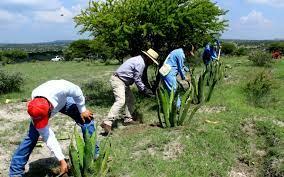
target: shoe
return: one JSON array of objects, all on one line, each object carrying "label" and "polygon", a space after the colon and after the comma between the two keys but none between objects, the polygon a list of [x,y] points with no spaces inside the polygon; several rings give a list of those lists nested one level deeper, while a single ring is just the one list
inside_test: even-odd
[{"label": "shoe", "polygon": [[112,126],[112,122],[110,121],[103,121],[100,126],[104,129],[105,133],[107,133],[111,132]]},{"label": "shoe", "polygon": [[135,120],[133,118],[125,117],[124,120],[123,124],[124,126],[129,125],[137,124],[137,121],[133,121]]}]

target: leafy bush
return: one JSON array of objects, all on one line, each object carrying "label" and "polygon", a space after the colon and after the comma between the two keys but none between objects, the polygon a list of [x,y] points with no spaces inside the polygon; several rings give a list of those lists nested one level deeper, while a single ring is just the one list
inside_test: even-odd
[{"label": "leafy bush", "polygon": [[97,134],[95,131],[92,136],[86,130],[85,132],[84,139],[81,137],[77,131],[76,127],[75,126],[73,135],[69,148],[69,154],[71,162],[71,171],[74,177],[96,177],[94,176],[101,177],[105,176],[108,171],[109,167],[107,163],[109,157],[111,145],[109,139],[106,140],[104,144],[100,148],[100,153],[99,157],[95,160],[95,155],[94,153],[97,140]]},{"label": "leafy bush", "polygon": [[21,73],[19,73],[9,74],[4,71],[0,70],[0,94],[1,94],[7,93],[15,91],[19,91],[21,87],[23,84],[24,80]]},{"label": "leafy bush", "polygon": [[282,53],[283,55],[284,53],[284,42],[274,42],[276,43],[272,43],[268,46],[268,50],[271,52],[278,51]]},{"label": "leafy bush", "polygon": [[271,55],[271,54],[268,53],[263,51],[255,51],[251,53],[250,54],[248,59],[254,63],[254,65],[259,66],[270,66],[271,62],[272,64],[273,59]]},{"label": "leafy bush", "polygon": [[222,50],[221,48],[222,53],[224,53],[226,55],[233,55],[237,49],[236,44],[234,43],[229,42],[226,42],[222,43]]},{"label": "leafy bush", "polygon": [[271,93],[273,88],[277,87],[276,86],[274,79],[273,80],[271,71],[267,71],[265,70],[258,73],[246,84],[245,91],[248,97],[248,100],[256,106],[261,107],[265,106],[270,101],[269,96]]},{"label": "leafy bush", "polygon": [[27,60],[28,56],[28,55],[25,51],[19,50],[9,50],[5,51],[0,51],[0,59],[3,63],[8,64],[17,62],[21,62]]},{"label": "leafy bush", "polygon": [[244,47],[240,47],[235,51],[235,55],[240,56],[244,56],[248,54],[248,49]]}]

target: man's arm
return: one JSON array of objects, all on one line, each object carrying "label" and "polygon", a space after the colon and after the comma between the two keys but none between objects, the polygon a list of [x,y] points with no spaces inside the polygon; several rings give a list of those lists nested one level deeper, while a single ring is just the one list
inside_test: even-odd
[{"label": "man's arm", "polygon": [[184,53],[178,52],[180,53],[176,53],[176,57],[175,55],[176,58],[178,69],[180,75],[182,79],[183,80],[187,79],[185,77],[184,64],[184,60],[185,56]]},{"label": "man's arm", "polygon": [[55,157],[59,160],[58,161],[64,160],[65,157],[64,156],[62,152],[62,150],[56,138],[54,133],[50,128],[48,125],[47,126],[41,129],[37,129],[38,133],[39,131],[40,136],[42,136],[43,140],[44,141],[51,152],[54,153]]},{"label": "man's arm", "polygon": [[142,81],[142,76],[144,69],[144,67],[138,64],[134,69],[134,78],[133,78],[135,83],[137,86],[139,90],[140,91],[144,91],[145,89],[145,85]]},{"label": "man's arm", "polygon": [[67,80],[67,84],[66,84],[68,88],[67,91],[66,95],[73,98],[77,106],[80,113],[82,113],[86,111],[85,102],[85,98],[82,91],[80,87],[68,81]]}]

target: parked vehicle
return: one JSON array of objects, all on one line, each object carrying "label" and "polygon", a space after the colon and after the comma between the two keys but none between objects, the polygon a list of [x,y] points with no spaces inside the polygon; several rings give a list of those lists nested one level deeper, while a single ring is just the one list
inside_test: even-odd
[{"label": "parked vehicle", "polygon": [[63,57],[56,56],[56,57],[51,59],[51,61],[60,61],[64,60]]}]

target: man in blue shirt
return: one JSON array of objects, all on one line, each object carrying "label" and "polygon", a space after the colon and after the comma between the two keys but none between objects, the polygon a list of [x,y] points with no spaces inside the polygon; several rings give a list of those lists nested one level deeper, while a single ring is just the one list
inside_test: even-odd
[{"label": "man in blue shirt", "polygon": [[203,61],[206,66],[212,61],[218,60],[217,49],[219,52],[220,48],[220,44],[218,40],[213,44],[215,45],[212,45],[209,43],[205,46],[204,51],[202,57]]},{"label": "man in blue shirt", "polygon": [[150,65],[154,63],[158,65],[157,59],[159,55],[153,49],[149,49],[147,52],[143,51],[141,55],[136,56],[129,59],[122,64],[111,77],[110,82],[112,86],[115,98],[115,102],[111,108],[107,116],[107,120],[106,118],[101,125],[107,134],[111,130],[113,121],[119,117],[119,113],[125,105],[125,114],[124,123],[130,123],[134,121],[132,115],[134,111],[134,97],[131,91],[130,87],[134,82],[138,88],[140,92],[144,93],[146,95],[153,95],[152,91],[146,87],[142,80],[143,70],[144,72],[145,67]]},{"label": "man in blue shirt", "polygon": [[[188,80],[190,79],[185,76],[185,69],[190,70],[184,65],[184,61],[186,57],[194,56],[193,50],[194,52],[194,47],[191,45],[180,48],[174,50],[168,55],[166,60],[164,61],[164,65],[167,65],[169,71],[163,74],[160,71],[161,75],[161,78],[165,86],[169,93],[172,91],[170,90],[176,91],[177,87],[177,76],[178,74],[181,76],[182,80]],[[181,106],[180,105],[180,99],[178,99],[177,107]]]}]

